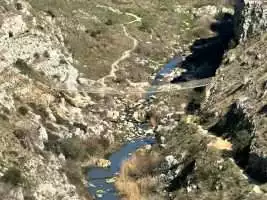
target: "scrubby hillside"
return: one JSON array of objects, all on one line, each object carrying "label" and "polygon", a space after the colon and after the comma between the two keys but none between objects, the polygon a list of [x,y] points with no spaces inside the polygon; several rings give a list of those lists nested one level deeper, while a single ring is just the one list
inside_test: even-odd
[{"label": "scrubby hillside", "polygon": [[[164,121],[160,119],[156,133],[160,145],[149,151],[145,150],[142,156],[146,158],[148,166],[153,159],[155,152],[162,156],[160,161],[154,169],[149,168],[140,177],[140,172],[144,167],[144,163],[140,164],[138,159],[128,161],[123,167],[122,174],[119,180],[131,184],[135,183],[143,195],[144,199],[246,199],[266,199],[266,146],[265,135],[267,130],[266,123],[266,83],[267,67],[265,61],[267,40],[266,33],[266,6],[264,1],[238,1],[235,7],[234,24],[234,34],[231,41],[236,43],[224,56],[215,76],[205,90],[205,97],[201,98],[202,90],[196,90],[193,97],[187,107],[187,114],[181,115],[174,113]],[[177,111],[182,101],[182,92],[168,96],[169,105],[175,106]],[[159,105],[167,98],[163,94],[155,105]],[[122,189],[123,194],[127,196],[127,190]]]},{"label": "scrubby hillside", "polygon": [[[261,33],[266,31],[265,5],[258,1],[244,1],[237,3],[234,17],[233,1],[194,0],[189,2],[183,0],[153,1],[112,0],[76,1],[50,0],[46,1],[34,0],[2,0],[0,4],[0,196],[7,200],[66,200],[93,199],[87,190],[87,167],[97,165],[113,151],[134,138],[155,135],[158,141],[156,145],[136,154],[131,164],[124,163],[122,172],[116,184],[120,193],[126,197],[131,190],[124,190],[124,181],[131,183],[141,199],[256,199],[264,198],[266,169],[265,155],[266,109],[266,65],[264,61],[266,53],[266,35]],[[175,55],[184,55],[187,63],[174,75],[182,75],[176,81],[189,81],[214,75],[217,68],[219,69],[206,90],[206,98],[204,88],[172,92],[165,90],[148,100],[144,94],[162,65]],[[256,180],[251,183],[247,176]],[[224,53],[233,47],[224,57]]]}]

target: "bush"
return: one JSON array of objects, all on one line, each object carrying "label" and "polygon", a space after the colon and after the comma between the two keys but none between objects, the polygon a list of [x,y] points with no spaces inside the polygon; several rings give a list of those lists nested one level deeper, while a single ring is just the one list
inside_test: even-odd
[{"label": "bush", "polygon": [[29,112],[29,108],[25,106],[21,106],[18,108],[18,112],[22,115],[24,116]]},{"label": "bush", "polygon": [[155,170],[156,166],[158,166],[161,160],[161,158],[159,155],[155,154],[155,155],[144,152],[136,152],[136,153],[131,159],[124,162],[122,167],[121,170],[121,174],[127,176],[134,178],[140,178],[144,176],[153,175]]},{"label": "bush", "polygon": [[32,72],[32,70],[28,64],[22,59],[17,59],[15,63],[14,62],[14,66],[18,69],[19,69],[22,74],[26,75]]},{"label": "bush", "polygon": [[86,140],[84,140],[78,137],[71,137],[73,138],[68,138],[61,140],[49,140],[45,145],[47,150],[51,151],[57,154],[62,153],[66,158],[71,160],[82,161],[89,157],[89,156],[98,155],[103,155],[105,152],[109,147],[109,142],[107,139],[103,138],[89,138]]},{"label": "bush", "polygon": [[82,180],[83,180],[85,176],[82,172],[82,170],[80,166],[76,161],[68,160],[64,166],[63,170],[67,177],[70,183],[76,186],[78,194],[88,200],[92,200],[92,198],[87,190],[87,189],[84,185]]},{"label": "bush", "polygon": [[12,184],[12,185],[16,186],[20,185],[24,183],[24,178],[22,176],[21,172],[18,168],[14,167],[12,167],[8,169],[5,173],[3,177],[1,178],[3,182]]},{"label": "bush", "polygon": [[72,159],[81,160],[85,158],[86,156],[87,148],[86,150],[86,145],[84,145],[83,141],[79,138],[77,137],[73,137],[75,138],[68,138],[62,141],[61,141],[60,145],[60,149],[67,159]]},{"label": "bush", "polygon": [[131,159],[127,160],[122,164],[121,171],[118,178],[116,179],[115,186],[123,197],[130,200],[137,200],[142,198],[146,196],[155,190],[156,186],[158,186],[158,179],[153,176],[157,174],[155,170],[161,161],[162,158],[157,154],[140,151],[134,154]]},{"label": "bush", "polygon": [[79,163],[75,162],[76,161],[67,160],[67,161],[64,167],[64,171],[66,174],[70,182],[75,185],[81,185],[82,183],[82,179],[83,181],[84,175],[83,176],[82,171]]},{"label": "bush", "polygon": [[140,31],[151,33],[152,33],[152,29],[156,26],[157,22],[157,16],[150,15],[146,13],[142,13],[139,15],[141,15],[143,20],[142,21],[141,25],[138,27]]}]

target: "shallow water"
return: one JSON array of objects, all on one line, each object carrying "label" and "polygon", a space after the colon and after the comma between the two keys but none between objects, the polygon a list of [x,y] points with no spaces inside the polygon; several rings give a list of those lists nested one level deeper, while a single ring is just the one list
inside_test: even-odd
[{"label": "shallow water", "polygon": [[157,85],[161,84],[163,82],[163,78],[167,75],[171,73],[175,68],[181,65],[184,60],[184,57],[182,56],[177,56],[172,59],[166,64],[162,67],[156,75],[154,81],[153,79],[152,85],[147,91],[146,95],[146,99],[148,99],[152,96],[153,96],[156,91],[158,87]]},{"label": "shallow water", "polygon": [[[155,138],[149,137],[151,138],[142,138],[134,140],[126,144],[117,151],[112,154],[109,158],[111,162],[111,166],[108,168],[97,168],[99,167],[89,169],[88,173],[89,183],[89,190],[90,194],[95,195],[96,200],[97,199],[108,200],[117,200],[119,199],[112,180],[113,177],[116,176],[120,169],[120,167],[123,161],[127,159],[131,156],[131,153],[133,153],[139,148],[147,144],[151,144],[151,145],[155,143]],[[111,180],[111,183],[107,183],[108,180]]]},{"label": "shallow water", "polygon": [[174,69],[184,61],[184,57],[182,56],[176,56],[172,59],[169,62],[163,66],[157,74],[153,82],[152,81],[152,85],[158,84],[156,83],[159,81],[167,75],[171,73]]},{"label": "shallow water", "polygon": [[[155,138],[150,137],[148,138],[143,138],[134,140],[126,144],[117,151],[112,154],[109,158],[111,162],[111,166],[108,168],[100,168],[98,167],[94,168],[90,168],[88,172],[89,186],[89,191],[96,199],[109,200],[119,200],[118,194],[113,183],[112,178],[118,174],[123,161],[129,159],[132,153],[133,153],[139,148],[147,144],[155,144]],[[146,96],[147,100],[153,95],[156,90],[158,85],[166,75],[170,74],[175,68],[183,62],[183,56],[177,56],[172,59],[165,65],[162,68],[157,74],[153,82],[152,83],[152,87],[148,89]]]}]

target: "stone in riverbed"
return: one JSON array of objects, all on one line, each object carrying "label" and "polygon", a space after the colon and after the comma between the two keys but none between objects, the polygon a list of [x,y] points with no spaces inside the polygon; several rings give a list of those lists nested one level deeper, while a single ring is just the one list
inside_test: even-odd
[{"label": "stone in riverbed", "polygon": [[106,168],[110,167],[111,163],[109,160],[103,159],[99,159],[98,161],[97,159],[96,165],[99,167]]},{"label": "stone in riverbed", "polygon": [[133,115],[134,120],[138,122],[141,122],[145,121],[146,116],[146,112],[143,110],[138,110],[140,111],[135,111]]},{"label": "stone in riverbed", "polygon": [[103,194],[99,193],[95,195],[99,198],[102,198],[103,196]]},{"label": "stone in riverbed", "polygon": [[116,180],[116,178],[114,177],[112,178],[106,179],[106,183],[114,183]]},{"label": "stone in riverbed", "polygon": [[145,134],[148,135],[153,135],[154,134],[154,130],[153,129],[149,129],[145,131]]},{"label": "stone in riverbed", "polygon": [[148,144],[147,145],[146,144],[144,148],[149,151],[150,150],[152,149],[152,145]]}]

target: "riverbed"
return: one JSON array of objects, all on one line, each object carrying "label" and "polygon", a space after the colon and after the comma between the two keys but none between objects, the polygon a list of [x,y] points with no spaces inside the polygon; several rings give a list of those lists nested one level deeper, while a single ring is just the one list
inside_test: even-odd
[{"label": "riverbed", "polygon": [[136,150],[145,145],[152,145],[156,142],[154,137],[149,137],[151,138],[140,138],[132,141],[128,143],[123,146],[117,151],[112,154],[109,158],[109,160],[111,164],[109,168],[102,168],[98,167],[90,168],[88,172],[89,182],[89,192],[94,195],[95,199],[112,200],[116,200],[118,199],[118,195],[115,189],[114,183],[115,179],[114,176],[118,175],[121,165],[123,161],[129,159],[132,153],[134,153]]},{"label": "riverbed", "polygon": [[[114,185],[115,178],[118,174],[120,170],[121,165],[125,160],[129,159],[132,154],[138,149],[146,145],[153,145],[156,141],[154,137],[146,137],[144,138],[139,138],[131,141],[127,143],[109,157],[111,164],[109,168],[102,168],[98,167],[90,168],[88,171],[89,186],[88,189],[91,195],[93,195],[95,199],[110,200],[118,200],[119,198],[118,194]],[[163,79],[174,70],[177,66],[183,62],[183,57],[177,56],[172,59],[160,69],[156,75],[154,80],[153,80],[151,88],[147,89],[147,93],[145,96],[148,100],[156,91],[157,85],[162,83]]]}]

